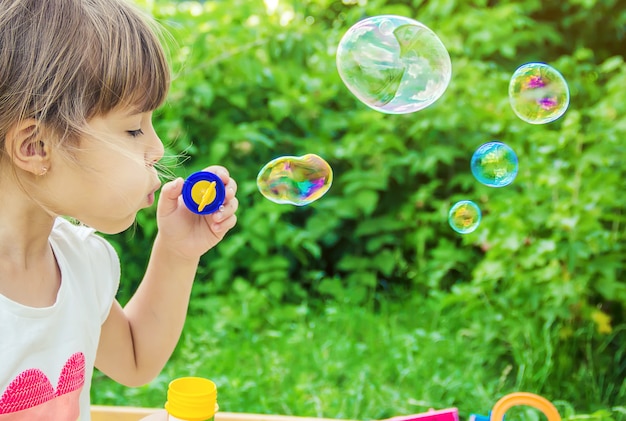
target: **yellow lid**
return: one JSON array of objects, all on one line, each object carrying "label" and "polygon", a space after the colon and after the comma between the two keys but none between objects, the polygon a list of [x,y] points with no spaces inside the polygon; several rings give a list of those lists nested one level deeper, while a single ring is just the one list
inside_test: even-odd
[{"label": "yellow lid", "polygon": [[217,389],[215,384],[210,380],[198,377],[183,377],[173,380],[169,385],[167,395],[167,400],[165,407],[168,413],[177,418],[190,421],[204,421],[213,417],[217,411]]}]

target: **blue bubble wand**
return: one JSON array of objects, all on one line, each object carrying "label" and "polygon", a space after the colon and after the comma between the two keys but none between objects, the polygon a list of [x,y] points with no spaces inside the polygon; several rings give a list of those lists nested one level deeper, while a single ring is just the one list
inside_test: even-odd
[{"label": "blue bubble wand", "polygon": [[205,171],[201,171],[191,174],[185,181],[183,187],[182,194],[184,202],[187,208],[194,213],[201,215],[208,215],[220,209],[224,202],[225,198],[225,186],[219,176],[211,172]]}]

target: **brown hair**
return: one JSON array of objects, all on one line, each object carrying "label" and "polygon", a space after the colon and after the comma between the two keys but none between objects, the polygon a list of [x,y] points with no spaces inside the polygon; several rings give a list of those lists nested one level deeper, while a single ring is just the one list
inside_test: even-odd
[{"label": "brown hair", "polygon": [[62,141],[75,139],[84,130],[87,120],[95,116],[104,114],[119,106],[133,107],[142,112],[157,109],[164,101],[170,84],[170,73],[156,24],[124,0],[0,0],[0,149],[4,149],[4,140],[10,127],[25,118],[34,118],[59,135]]}]

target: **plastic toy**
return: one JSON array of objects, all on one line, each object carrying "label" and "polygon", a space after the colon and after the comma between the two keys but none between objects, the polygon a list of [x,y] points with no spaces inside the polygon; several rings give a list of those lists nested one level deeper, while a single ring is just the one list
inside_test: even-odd
[{"label": "plastic toy", "polygon": [[490,420],[493,421],[502,421],[505,412],[514,406],[523,405],[534,407],[542,412],[546,416],[548,421],[562,421],[559,413],[555,406],[548,400],[541,396],[532,393],[524,392],[516,392],[505,396],[498,400],[492,409]]},{"label": "plastic toy", "polygon": [[471,414],[468,420],[469,421],[490,421],[490,416],[486,416],[477,414]]},{"label": "plastic toy", "polygon": [[541,411],[546,416],[548,421],[561,421],[561,417],[556,408],[550,401],[536,394],[525,392],[517,392],[506,395],[498,400],[490,412],[490,416],[471,414],[468,421],[503,421],[505,413],[514,406],[520,406],[524,405],[533,407]]},{"label": "plastic toy", "polygon": [[447,408],[449,409],[437,410],[431,410],[425,413],[413,414],[414,415],[399,416],[388,419],[384,421],[459,421],[458,412],[458,408]]},{"label": "plastic toy", "polygon": [[225,200],[225,188],[223,182],[216,174],[205,171],[201,171],[191,174],[185,181],[183,187],[182,194],[184,202],[188,209],[193,212],[200,215],[207,215],[213,213],[218,210]]}]

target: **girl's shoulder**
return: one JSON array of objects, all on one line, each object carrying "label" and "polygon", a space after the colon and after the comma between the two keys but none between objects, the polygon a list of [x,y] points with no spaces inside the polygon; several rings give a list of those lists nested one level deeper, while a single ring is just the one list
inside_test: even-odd
[{"label": "girl's shoulder", "polygon": [[73,287],[77,292],[85,297],[93,298],[92,307],[100,310],[100,324],[105,320],[119,285],[119,281],[121,273],[119,257],[110,243],[93,229],[89,227],[75,223],[59,217],[55,223],[50,236],[50,242],[52,246],[64,281],[62,284],[69,288]]},{"label": "girl's shoulder", "polygon": [[63,217],[57,217],[54,224],[52,234],[53,235],[64,237],[84,240],[95,234],[95,230],[94,229],[82,224],[78,221],[70,219]]},{"label": "girl's shoulder", "polygon": [[118,260],[117,254],[112,246],[106,239],[101,236],[92,228],[67,219],[63,217],[58,217],[50,235],[50,240],[56,248],[63,250],[64,253],[75,254],[79,255],[83,257],[90,256],[99,259],[105,256],[110,259],[117,262]]}]

